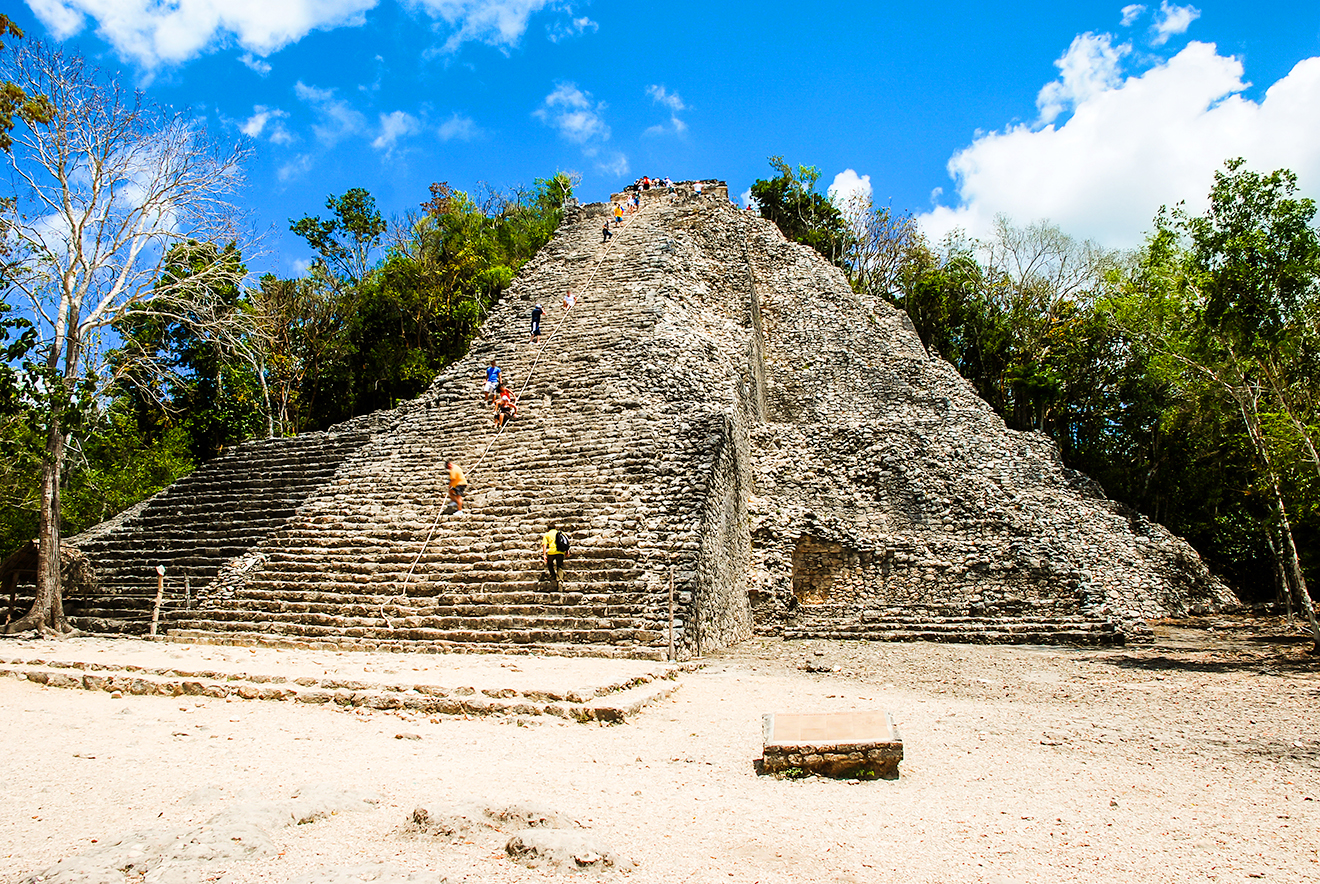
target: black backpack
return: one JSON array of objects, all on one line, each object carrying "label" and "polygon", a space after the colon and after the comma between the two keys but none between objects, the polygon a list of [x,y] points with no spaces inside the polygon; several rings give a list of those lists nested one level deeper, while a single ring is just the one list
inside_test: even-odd
[{"label": "black backpack", "polygon": [[559,552],[564,554],[568,554],[570,549],[570,542],[568,536],[561,531],[557,531],[555,538],[555,545]]}]

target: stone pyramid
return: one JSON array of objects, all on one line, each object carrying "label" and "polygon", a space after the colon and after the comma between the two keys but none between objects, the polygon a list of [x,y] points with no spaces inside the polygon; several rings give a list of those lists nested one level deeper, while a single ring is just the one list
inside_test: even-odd
[{"label": "stone pyramid", "polygon": [[[1145,621],[1233,603],[1186,543],[1103,497],[1092,482],[1063,468],[1047,437],[1010,431],[947,363],[928,355],[903,313],[853,293],[840,272],[809,249],[786,241],[772,224],[730,204],[721,182],[705,182],[704,193],[648,191],[609,242],[601,242],[608,204],[578,206],[493,310],[471,349],[416,400],[321,433],[245,444],[119,517],[72,540],[98,568],[102,593],[69,606],[91,628],[142,630],[155,597],[157,563],[167,567],[163,628],[175,639],[362,648],[508,650],[659,657],[699,655],[757,633],[797,636],[1109,644],[1140,635]],[[481,371],[493,357],[520,398],[519,418],[497,433],[480,392]],[[555,584],[542,571],[537,540],[552,523],[573,538],[566,574]],[[472,486],[463,516],[443,514],[446,458],[464,466]],[[537,301],[547,308],[541,345],[528,339],[528,314]],[[578,298],[571,311],[560,305],[570,289]]]}]

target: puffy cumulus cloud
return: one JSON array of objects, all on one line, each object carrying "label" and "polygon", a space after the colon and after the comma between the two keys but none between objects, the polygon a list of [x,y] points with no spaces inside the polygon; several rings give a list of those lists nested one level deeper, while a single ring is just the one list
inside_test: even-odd
[{"label": "puffy cumulus cloud", "polygon": [[1166,0],[1162,0],[1159,12],[1155,14],[1154,33],[1152,44],[1157,46],[1165,44],[1171,36],[1179,35],[1187,32],[1192,22],[1201,16],[1201,11],[1191,5],[1183,6],[1171,5]]},{"label": "puffy cumulus cloud", "polygon": [[260,105],[255,105],[251,116],[239,126],[241,132],[256,141],[264,135],[273,144],[288,144],[294,140],[282,121],[290,116],[285,111]]},{"label": "puffy cumulus cloud", "polygon": [[411,6],[421,8],[447,23],[453,31],[444,45],[445,51],[453,51],[466,41],[480,41],[496,47],[509,48],[515,46],[527,29],[530,16],[548,6],[553,8],[559,5],[553,0],[404,0]]},{"label": "puffy cumulus cloud", "polygon": [[534,116],[558,131],[561,136],[574,143],[585,144],[590,141],[604,141],[609,139],[611,132],[603,117],[603,112],[606,107],[605,102],[596,102],[591,94],[580,89],[572,82],[561,83],[545,98],[541,107],[533,112]]},{"label": "puffy cumulus cloud", "polygon": [[1041,88],[1036,101],[1042,122],[1051,122],[1068,109],[1101,93],[1114,88],[1121,83],[1120,61],[1131,49],[1130,45],[1113,46],[1111,36],[1107,34],[1096,35],[1089,32],[1075,37],[1068,50],[1054,65],[1060,70],[1060,78]]},{"label": "puffy cumulus cloud", "polygon": [[316,112],[318,120],[313,126],[313,131],[320,142],[327,147],[332,147],[349,136],[360,134],[366,130],[366,118],[346,101],[335,97],[334,89],[322,89],[304,84],[299,80],[295,85],[294,90],[298,98],[308,104]]},{"label": "puffy cumulus cloud", "polygon": [[1079,99],[1071,116],[1062,125],[1017,125],[981,136],[951,159],[948,169],[956,183],[957,205],[936,207],[918,218],[925,232],[935,240],[959,226],[975,236],[988,232],[996,214],[1004,213],[1020,224],[1049,219],[1069,233],[1113,247],[1137,246],[1159,207],[1185,199],[1193,212],[1203,209],[1214,171],[1228,158],[1242,155],[1253,169],[1270,170],[1286,166],[1296,172],[1308,196],[1320,193],[1320,57],[1305,59],[1266,91],[1259,103],[1244,97],[1243,65],[1238,59],[1220,55],[1213,44],[1190,42],[1182,51],[1141,73]]},{"label": "puffy cumulus cloud", "polygon": [[1136,4],[1132,4],[1123,7],[1121,11],[1121,19],[1120,23],[1122,27],[1130,27],[1146,10],[1145,5]]},{"label": "puffy cumulus cloud", "polygon": [[421,131],[421,122],[415,117],[403,111],[394,111],[388,114],[382,113],[379,117],[379,134],[371,143],[373,148],[391,153],[400,139]]},{"label": "puffy cumulus cloud", "polygon": [[365,12],[378,4],[376,0],[177,0],[27,0],[35,16],[60,40],[82,31],[88,18],[95,20],[97,33],[122,56],[150,70],[162,65],[177,64],[232,40],[251,53],[264,56],[304,37],[312,30],[363,24]]},{"label": "puffy cumulus cloud", "polygon": [[687,128],[686,124],[678,115],[681,111],[687,110],[687,106],[676,92],[670,92],[662,85],[649,85],[645,91],[654,103],[668,109],[670,116],[669,125],[659,124],[649,127],[644,131],[643,135],[657,135],[670,130],[678,134],[685,132]]},{"label": "puffy cumulus cloud", "polygon": [[472,141],[481,135],[481,130],[471,118],[454,112],[451,117],[440,125],[437,131],[438,137],[443,141],[457,140],[462,141]]},{"label": "puffy cumulus cloud", "polygon": [[837,174],[827,190],[828,197],[837,206],[841,208],[851,206],[859,200],[870,200],[873,191],[869,175],[859,176],[855,170],[849,168]]}]

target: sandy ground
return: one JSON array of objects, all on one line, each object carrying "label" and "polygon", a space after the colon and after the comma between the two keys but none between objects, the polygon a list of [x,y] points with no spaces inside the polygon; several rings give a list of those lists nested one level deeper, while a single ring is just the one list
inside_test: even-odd
[{"label": "sandy ground", "polygon": [[[451,838],[416,833],[406,823],[413,808],[533,806],[558,813],[622,859],[610,876],[645,882],[802,882],[1317,881],[1320,876],[1320,670],[1304,645],[1283,640],[1259,624],[1219,622],[1219,629],[1161,627],[1155,646],[1101,651],[1050,648],[749,641],[683,676],[680,691],[621,726],[586,725],[554,719],[457,718],[263,701],[109,695],[0,678],[0,881],[22,881],[62,859],[100,850],[136,831],[179,832],[303,794],[348,796],[329,816],[303,825],[265,826],[273,848],[247,859],[220,856],[192,866],[182,880],[230,882],[415,881],[525,882],[565,876],[515,864],[503,852],[510,833],[479,829]],[[763,713],[878,709],[893,712],[906,745],[900,780],[855,782],[756,776]],[[491,671],[538,666],[530,658],[456,657],[426,659],[462,678],[468,666]],[[246,669],[305,666],[269,650],[209,649],[212,658],[247,655]],[[121,649],[168,666],[177,645],[129,643]],[[605,675],[635,663],[595,661]]]}]

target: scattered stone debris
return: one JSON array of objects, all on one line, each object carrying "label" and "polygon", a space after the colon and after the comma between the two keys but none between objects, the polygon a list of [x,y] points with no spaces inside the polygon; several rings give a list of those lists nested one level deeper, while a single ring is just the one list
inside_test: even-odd
[{"label": "scattered stone debris", "polygon": [[455,840],[477,838],[481,833],[512,832],[504,847],[505,855],[528,868],[556,871],[601,871],[622,865],[618,855],[582,830],[574,819],[554,810],[530,805],[516,804],[494,807],[472,804],[459,807],[419,806],[411,814],[405,824],[405,831]]},{"label": "scattered stone debris", "polygon": [[612,869],[620,864],[613,853],[590,836],[579,831],[556,829],[531,829],[511,836],[504,850],[511,859],[533,869],[549,869],[567,871]]},{"label": "scattered stone debris", "polygon": [[[205,823],[197,827],[134,832],[111,843],[65,859],[42,872],[25,879],[24,884],[124,884],[147,880],[155,884],[195,884],[218,879],[230,863],[279,853],[270,832],[286,826],[308,824],[337,813],[367,809],[379,799],[366,793],[318,784],[298,791],[286,802],[247,797],[221,811]],[[415,879],[346,878],[342,881],[411,881]],[[315,879],[316,883],[337,884],[341,879]],[[429,882],[435,879],[417,878],[417,882]]]}]

